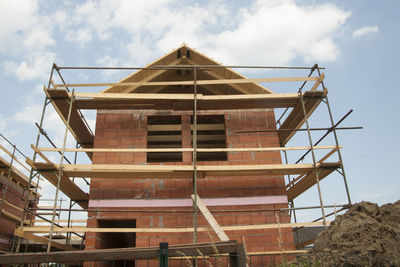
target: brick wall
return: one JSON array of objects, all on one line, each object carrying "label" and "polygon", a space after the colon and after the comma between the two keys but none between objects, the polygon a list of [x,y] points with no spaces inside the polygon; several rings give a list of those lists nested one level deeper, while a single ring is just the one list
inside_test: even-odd
[{"label": "brick wall", "polygon": [[[147,140],[147,115],[182,115],[182,148],[191,148],[190,123],[190,112],[167,112],[157,113],[125,111],[98,111],[95,138],[95,148],[146,148]],[[149,179],[91,179],[90,199],[154,199],[189,198],[192,191],[192,179]],[[272,110],[255,110],[253,111],[208,112],[199,112],[199,114],[220,114],[225,115],[225,125],[227,148],[279,147],[277,132],[262,132],[240,133],[236,131],[249,131],[271,129],[275,129],[275,118]],[[228,178],[208,177],[198,179],[198,195],[203,198],[243,197],[284,195],[284,179],[280,176],[260,176],[258,177],[246,177]],[[101,211],[89,213],[88,227],[98,227],[98,220],[135,220],[137,227],[192,227],[192,214],[190,208],[179,208],[148,208],[155,212],[147,212],[142,208],[125,208],[123,212],[109,212]],[[220,225],[241,225],[271,223],[276,223],[277,219],[274,211],[255,212],[241,212],[241,211],[258,209],[269,210],[287,207],[287,203],[243,206],[219,206],[209,207],[216,219]],[[244,238],[249,251],[267,251],[280,249],[278,241],[279,234],[277,229],[233,231],[226,233],[230,238],[240,241]],[[228,161],[215,161],[199,162],[198,165],[233,165],[262,164],[281,164],[280,152],[228,152]],[[137,233],[135,237],[137,247],[158,246],[159,242],[168,242],[172,244],[192,243],[192,233]],[[146,153],[95,153],[93,157],[93,164],[160,164],[162,163],[146,163]],[[87,233],[86,249],[105,248],[107,244],[105,234]],[[290,229],[281,229],[281,236],[284,242],[283,247],[287,249],[294,249],[292,233]],[[182,162],[168,162],[163,164],[192,165],[192,152],[183,152]],[[207,242],[218,239],[213,233],[199,232],[198,242]],[[290,222],[289,214],[277,212],[278,220],[282,223]],[[203,216],[199,213],[199,226],[208,226]],[[179,213],[165,212],[168,210],[179,210]]]},{"label": "brick wall", "polygon": [[[3,215],[0,218],[0,250],[5,251],[10,251],[12,245],[14,230],[20,224],[13,221]],[[9,182],[8,188],[6,192],[5,199],[7,202],[22,209],[23,209],[25,204],[23,192],[22,188],[13,182]],[[20,218],[22,214],[22,211],[4,203],[0,208],[7,212]],[[4,170],[0,172],[0,199],[3,194],[3,188],[6,186],[8,174],[8,170]],[[27,218],[30,219],[29,215]]]}]

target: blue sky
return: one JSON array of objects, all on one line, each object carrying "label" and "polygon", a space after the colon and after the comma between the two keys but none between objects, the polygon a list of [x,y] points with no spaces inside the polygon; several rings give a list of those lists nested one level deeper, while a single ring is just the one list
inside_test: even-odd
[{"label": "blue sky", "polygon": [[[2,86],[0,117],[0,132],[17,144],[22,151],[31,156],[30,144],[34,142],[37,131],[33,123],[39,121],[44,95],[42,89],[46,83],[53,61],[61,66],[142,66],[185,43],[226,65],[261,65],[310,66],[317,63],[325,67],[326,83],[335,120],[340,119],[350,108],[355,110],[342,126],[363,126],[364,130],[344,131],[339,133],[350,190],[354,201],[368,200],[382,204],[398,200],[400,188],[398,181],[400,170],[397,160],[399,145],[398,133],[399,129],[398,105],[399,91],[396,87],[400,23],[397,12],[400,7],[398,0],[375,1],[359,0],[315,1],[309,0],[300,1],[288,0],[230,1],[226,0],[206,1],[169,0],[137,1],[120,0],[112,1],[74,1],[2,0],[0,4],[0,79]],[[68,81],[81,82],[116,81],[129,72],[98,72],[94,73],[78,72],[63,72]],[[326,203],[344,203],[343,186],[339,176],[321,182]],[[61,144],[63,127],[55,112],[49,111],[45,128],[57,144]],[[296,202],[301,206],[319,204],[315,190],[311,190]],[[319,117],[312,121],[313,126],[329,126]],[[88,119],[93,125],[95,117],[93,113],[88,113]],[[253,76],[260,73],[242,72],[246,75]],[[290,145],[304,145],[308,143],[295,143],[296,139]],[[304,213],[304,219],[312,213]],[[69,145],[74,146],[70,138]]]}]

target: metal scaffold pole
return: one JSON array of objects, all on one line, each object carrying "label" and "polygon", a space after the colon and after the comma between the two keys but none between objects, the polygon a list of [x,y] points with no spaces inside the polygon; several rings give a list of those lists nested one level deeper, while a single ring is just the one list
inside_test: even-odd
[{"label": "metal scaffold pole", "polygon": [[310,145],[310,149],[312,154],[313,164],[315,177],[316,179],[319,196],[320,203],[324,226],[327,227],[327,225],[324,207],[321,190],[320,185],[319,172],[317,168],[317,162],[315,154],[314,147],[312,140],[311,133],[309,125],[307,113],[304,102],[304,97],[301,89],[300,88],[299,93],[300,97],[300,101],[302,106],[303,113],[305,120],[308,136],[309,141]]},{"label": "metal scaffold pole", "polygon": [[[25,219],[26,217],[26,210],[28,209],[29,205],[29,199],[31,184],[32,180],[34,176],[33,172],[33,168],[31,168],[29,176],[28,185],[26,192],[24,210],[21,217],[21,221],[20,228],[23,228]],[[47,105],[49,105],[47,95],[44,100],[40,122],[39,124],[40,128],[43,127],[44,118]],[[53,64],[52,67],[48,83],[48,87],[50,87],[51,83],[56,64]],[[35,146],[39,147],[40,138],[41,134],[41,130],[39,128],[36,141]],[[21,238],[18,238],[18,239],[15,252],[19,252],[21,243]],[[37,156],[37,152],[35,150],[31,161],[35,162]]]},{"label": "metal scaffold pole", "polygon": [[194,196],[193,205],[193,226],[194,230],[193,235],[193,242],[196,243],[197,241],[197,230],[198,226],[197,217],[197,79],[196,75],[197,70],[196,67],[193,67],[194,83],[194,99],[193,106],[194,104],[193,111],[193,165],[193,192]]},{"label": "metal scaffold pole", "polygon": [[51,250],[52,235],[54,230],[54,222],[56,214],[58,196],[61,178],[63,174],[63,168],[64,156],[66,144],[68,133],[68,128],[70,121],[74,99],[74,90],[73,90],[71,95],[69,108],[68,115],[66,123],[66,127],[64,136],[63,145],[61,151],[60,161],[57,179],[57,185],[54,200],[52,217],[50,230],[48,244],[47,249],[48,254]]},{"label": "metal scaffold pole", "polygon": [[[67,227],[70,227],[71,225],[71,216],[72,208],[75,203],[70,197],[69,206],[68,216],[67,223]],[[67,244],[68,246],[71,240],[71,233],[67,233],[66,245]],[[77,159],[78,153],[77,150],[74,154],[74,164],[78,163],[77,162]],[[78,142],[76,142],[76,148],[80,147],[79,146]],[[74,183],[75,178],[73,176],[72,180]]]},{"label": "metal scaffold pole", "polygon": [[[349,204],[351,205],[351,198],[348,186],[347,179],[343,165],[343,162],[337,134],[335,128],[334,129],[335,124],[327,95],[325,97],[325,103],[326,103],[330,119],[333,130],[334,137],[336,145],[338,148],[337,153],[338,151],[338,156],[341,163],[341,170],[342,170],[341,174],[343,177],[348,203]],[[321,83],[324,90],[326,90],[326,88],[324,82],[322,81]],[[321,73],[319,68],[317,66],[317,70],[319,74]]]}]

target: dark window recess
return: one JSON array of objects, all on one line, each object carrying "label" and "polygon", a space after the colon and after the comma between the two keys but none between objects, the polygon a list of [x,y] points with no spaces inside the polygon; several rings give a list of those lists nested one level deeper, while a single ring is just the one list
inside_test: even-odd
[{"label": "dark window recess", "polygon": [[[147,143],[147,148],[182,148],[182,141],[181,120],[181,116],[148,116]],[[182,161],[182,152],[147,152],[147,162],[175,162]]]},{"label": "dark window recess", "polygon": [[[197,148],[226,148],[226,141],[225,126],[224,115],[198,115],[197,118]],[[197,152],[197,161],[227,161],[227,152]],[[191,116],[192,136],[193,134],[193,117]]]},{"label": "dark window recess", "polygon": [[[109,233],[97,233],[97,239],[101,240],[104,247],[101,248],[119,248],[136,247],[136,233],[117,233],[111,232]],[[103,228],[136,228],[136,220],[118,220],[114,219],[112,220],[97,220],[98,227]],[[135,266],[135,262],[132,260],[118,260],[112,262],[112,266],[116,267],[129,266]],[[110,264],[105,266],[111,266]]]}]

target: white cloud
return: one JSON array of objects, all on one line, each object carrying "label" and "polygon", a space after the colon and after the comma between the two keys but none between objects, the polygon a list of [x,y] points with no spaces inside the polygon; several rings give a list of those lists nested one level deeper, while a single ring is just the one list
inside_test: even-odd
[{"label": "white cloud", "polygon": [[81,29],[73,30],[69,30],[66,35],[66,40],[70,41],[77,42],[82,46],[89,42],[93,39],[92,34],[89,28],[79,28]]},{"label": "white cloud", "polygon": [[40,51],[33,53],[28,55],[28,54],[23,57],[22,61],[8,61],[4,62],[3,66],[7,74],[14,74],[18,79],[22,81],[29,80],[36,78],[46,79],[48,77],[51,65],[49,63],[55,62],[56,54],[52,52],[48,51]]},{"label": "white cloud", "polygon": [[276,65],[285,65],[297,58],[302,58],[305,62],[318,61],[331,61],[336,59],[339,54],[339,50],[332,39],[351,14],[342,10],[333,5],[327,4],[315,6],[299,6],[292,0],[271,2],[265,1],[259,1],[249,9],[244,10],[239,24],[236,29],[223,32],[211,37],[208,41],[208,54],[221,59],[226,64],[253,64]]},{"label": "white cloud", "polygon": [[[0,52],[4,52],[6,56],[11,56],[12,59],[5,60],[3,64],[6,73],[15,75],[19,80],[28,80],[36,78],[45,78],[48,74],[49,64],[55,60],[55,53],[50,50],[56,43],[52,36],[53,34],[53,16],[44,16],[39,13],[39,2],[34,0],[5,0],[0,2]],[[56,12],[54,16],[58,16],[58,21],[62,20],[61,12]]]},{"label": "white cloud", "polygon": [[332,4],[318,4],[302,6],[292,0],[273,1],[261,0],[255,1],[245,8],[237,9],[232,8],[228,1],[212,1],[204,5],[192,4],[186,5],[184,9],[177,8],[179,2],[175,0],[137,1],[120,0],[111,2],[104,1],[89,1],[75,8],[75,16],[73,20],[78,28],[75,32],[85,32],[86,39],[69,38],[78,42],[87,42],[95,38],[102,40],[109,38],[117,38],[125,34],[130,37],[121,45],[135,65],[143,65],[153,59],[156,55],[177,47],[184,42],[226,64],[269,64],[286,65],[296,59],[301,59],[307,63],[318,61],[335,61],[340,54],[339,49],[335,43],[335,38],[351,13],[343,10]]},{"label": "white cloud", "polygon": [[368,36],[372,34],[377,33],[379,31],[378,26],[374,25],[376,26],[365,26],[358,29],[353,32],[352,36],[356,38],[359,38],[364,36]]}]

